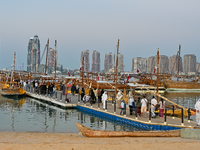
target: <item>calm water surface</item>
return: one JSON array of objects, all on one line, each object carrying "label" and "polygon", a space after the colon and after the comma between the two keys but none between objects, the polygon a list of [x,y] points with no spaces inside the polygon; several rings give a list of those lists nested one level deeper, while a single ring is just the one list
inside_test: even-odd
[{"label": "calm water surface", "polygon": [[[0,131],[4,131],[27,132],[55,132],[60,133],[58,132],[69,133],[78,133],[75,122],[77,122],[82,124],[93,129],[117,131],[121,130],[126,131],[141,130],[141,129],[118,122],[114,122],[100,117],[96,117],[93,115],[73,109],[66,110],[53,106],[47,104],[39,101],[32,98],[27,97],[23,99],[18,100],[10,99],[4,97],[0,97]],[[165,93],[164,96],[176,103],[182,106],[187,107],[194,108],[195,103],[200,97],[200,93]],[[195,115],[191,117],[195,121]]]},{"label": "calm water surface", "polygon": [[117,122],[113,122],[104,118],[96,117],[90,114],[76,110],[77,109],[70,109],[66,110],[53,106],[46,104],[32,98],[27,97],[23,99],[19,100],[8,99],[4,97],[0,97],[0,131],[4,131],[27,132],[55,132],[60,133],[58,132],[71,133],[78,133],[76,126],[76,122],[80,123],[86,126],[95,129],[120,131],[118,130],[127,131],[140,130],[140,129]]}]

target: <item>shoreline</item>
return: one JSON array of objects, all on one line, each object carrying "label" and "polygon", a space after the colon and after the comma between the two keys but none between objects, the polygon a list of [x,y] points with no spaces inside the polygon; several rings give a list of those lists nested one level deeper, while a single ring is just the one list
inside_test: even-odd
[{"label": "shoreline", "polygon": [[80,150],[84,149],[91,150],[98,149],[96,150],[103,149],[113,149],[120,150],[140,149],[141,150],[146,149],[161,150],[159,149],[168,150],[172,149],[175,150],[196,148],[200,148],[200,140],[190,139],[185,139],[178,137],[161,137],[163,138],[157,137],[145,137],[147,138],[141,137],[126,137],[104,138],[88,138],[78,134],[80,133],[50,133],[28,132],[0,132],[0,149],[12,149],[21,150],[25,149],[38,150],[47,150],[45,149],[52,150],[58,149],[75,150]]}]

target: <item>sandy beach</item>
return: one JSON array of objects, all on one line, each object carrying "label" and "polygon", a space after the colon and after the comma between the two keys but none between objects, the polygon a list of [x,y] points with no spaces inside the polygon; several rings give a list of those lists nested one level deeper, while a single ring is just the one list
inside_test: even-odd
[{"label": "sandy beach", "polygon": [[116,138],[87,138],[77,133],[34,133],[28,132],[30,133],[24,132],[0,132],[0,150],[57,150],[64,150],[62,149],[71,150],[100,150],[108,149],[121,150],[139,149],[141,150],[146,149],[161,150],[159,149],[165,150],[169,150],[192,149],[200,147],[200,140],[189,139],[177,138],[136,138],[132,137]]}]

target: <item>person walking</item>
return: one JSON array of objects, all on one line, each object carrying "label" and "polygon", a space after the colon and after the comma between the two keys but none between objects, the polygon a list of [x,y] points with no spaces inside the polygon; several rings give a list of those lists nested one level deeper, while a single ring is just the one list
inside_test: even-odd
[{"label": "person walking", "polygon": [[165,106],[165,101],[163,101],[162,97],[159,103],[160,107],[159,108],[160,114],[160,118],[163,118]]},{"label": "person walking", "polygon": [[128,102],[130,113],[130,115],[132,115],[133,109],[133,103],[134,101],[133,96],[131,96]]},{"label": "person walking", "polygon": [[136,116],[136,110],[137,112],[136,107],[136,105],[135,100],[133,100],[132,105],[133,112],[135,113]]},{"label": "person walking", "polygon": [[196,112],[196,118],[197,126],[200,126],[200,99],[196,102],[195,106]]},{"label": "person walking", "polygon": [[106,109],[106,101],[108,100],[107,91],[105,91],[102,97],[103,109]]},{"label": "person walking", "polygon": [[147,104],[148,102],[146,98],[145,97],[144,95],[143,98],[141,101],[141,116],[142,118],[144,114],[142,113],[145,113],[145,117],[146,119],[147,108]]},{"label": "person walking", "polygon": [[85,91],[83,87],[82,86],[81,97],[81,99],[82,101],[85,94]]},{"label": "person walking", "polygon": [[157,101],[154,96],[153,96],[151,100],[151,110],[152,118],[155,118],[156,117],[155,113],[155,109],[157,104]]},{"label": "person walking", "polygon": [[125,114],[124,110],[125,112],[125,103],[124,98],[121,102],[120,106],[121,106],[120,110],[121,108],[120,115],[123,113],[123,116]]},{"label": "person walking", "polygon": [[99,88],[97,92],[98,99],[98,103],[102,102],[101,101],[101,95],[102,97],[101,92]]},{"label": "person walking", "polygon": [[73,84],[71,88],[71,92],[74,97],[74,93],[76,90],[76,88],[74,84]]},{"label": "person walking", "polygon": [[94,92],[92,88],[90,88],[89,94],[90,98],[90,102],[91,104],[95,104],[95,96]]},{"label": "person walking", "polygon": [[83,98],[83,102],[88,102],[89,101],[89,97],[87,93]]},{"label": "person walking", "polygon": [[138,110],[136,110],[139,116],[141,116],[141,101],[139,96],[138,99],[136,102],[136,109]]}]

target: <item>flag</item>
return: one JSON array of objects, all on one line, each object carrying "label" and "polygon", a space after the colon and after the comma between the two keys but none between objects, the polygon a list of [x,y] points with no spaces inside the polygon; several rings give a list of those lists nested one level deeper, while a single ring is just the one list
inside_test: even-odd
[{"label": "flag", "polygon": [[68,74],[70,77],[70,73],[68,69]]},{"label": "flag", "polygon": [[99,82],[99,75],[98,73],[97,79]]},{"label": "flag", "polygon": [[156,73],[157,67],[156,65],[154,68],[154,73]]},{"label": "flag", "polygon": [[137,72],[138,74],[140,71],[138,67]]},{"label": "flag", "polygon": [[130,76],[129,78],[129,74],[128,74],[126,83],[127,82],[128,83]]}]

